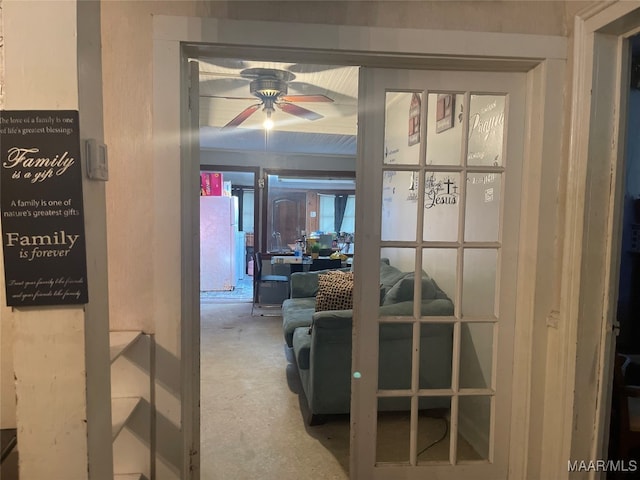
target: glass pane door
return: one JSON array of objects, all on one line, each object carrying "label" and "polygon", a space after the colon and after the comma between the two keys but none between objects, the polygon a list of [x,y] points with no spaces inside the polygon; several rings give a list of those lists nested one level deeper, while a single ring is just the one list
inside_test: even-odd
[{"label": "glass pane door", "polygon": [[[358,303],[355,325],[352,426],[354,430],[355,479],[428,478],[429,472],[441,479],[501,479],[507,476],[509,436],[519,207],[524,119],[524,74],[429,72],[363,69],[361,81],[366,109],[360,117],[359,195],[367,200],[357,213],[358,238],[369,239],[357,245],[355,263]],[[378,297],[381,302],[364,301]]]}]

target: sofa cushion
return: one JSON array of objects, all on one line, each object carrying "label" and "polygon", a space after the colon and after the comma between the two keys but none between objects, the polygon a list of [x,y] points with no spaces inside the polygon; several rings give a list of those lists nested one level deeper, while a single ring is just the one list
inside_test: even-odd
[{"label": "sofa cushion", "polygon": [[380,266],[380,281],[381,299],[380,304],[382,304],[384,297],[389,290],[402,278],[406,275],[406,272],[403,272],[397,268],[387,264],[381,261]]},{"label": "sofa cushion", "polygon": [[318,272],[295,272],[290,275],[291,295],[292,298],[303,297],[315,297],[318,286]]},{"label": "sofa cushion", "polygon": [[[412,272],[406,274],[392,287],[387,292],[383,299],[382,305],[388,305],[398,303],[405,301],[413,300],[414,294],[414,273]],[[422,277],[422,287],[421,298],[424,300],[437,298],[435,285],[431,278],[424,274]]]},{"label": "sofa cushion", "polygon": [[310,369],[310,359],[311,337],[307,328],[297,328],[293,333],[293,349],[297,365],[299,369]]},{"label": "sofa cushion", "polygon": [[304,297],[302,298],[284,299],[282,306],[282,312],[283,316],[286,316],[294,314],[298,311],[302,310],[315,309],[315,297]]},{"label": "sofa cushion", "polygon": [[318,291],[316,296],[315,311],[342,310],[352,309],[353,305],[353,287],[354,279],[353,272],[329,271],[318,276]]},{"label": "sofa cushion", "polygon": [[294,329],[300,327],[309,327],[312,322],[312,317],[315,310],[315,297],[299,298],[287,299],[283,302],[282,311],[284,337],[287,345],[291,348]]},{"label": "sofa cushion", "polygon": [[394,285],[402,278],[406,275],[406,272],[403,272],[397,268],[382,262],[381,261],[380,268],[380,283],[384,286],[390,288]]}]

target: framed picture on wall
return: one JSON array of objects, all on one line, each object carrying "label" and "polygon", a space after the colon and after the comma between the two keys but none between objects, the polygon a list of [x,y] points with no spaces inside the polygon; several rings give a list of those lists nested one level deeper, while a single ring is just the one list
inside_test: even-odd
[{"label": "framed picture on wall", "polygon": [[454,127],[454,118],[453,114],[454,110],[454,96],[451,94],[439,94],[437,98],[436,113],[436,133],[440,133]]},{"label": "framed picture on wall", "polygon": [[412,146],[420,143],[420,128],[421,106],[421,99],[420,94],[414,92],[411,100],[409,112],[408,139],[408,146]]}]

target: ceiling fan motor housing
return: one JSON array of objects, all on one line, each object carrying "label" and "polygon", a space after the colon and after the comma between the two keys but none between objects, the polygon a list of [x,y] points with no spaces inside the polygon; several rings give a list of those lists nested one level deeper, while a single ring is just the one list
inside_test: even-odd
[{"label": "ceiling fan motor housing", "polygon": [[250,84],[250,93],[262,99],[269,98],[275,99],[282,95],[286,95],[288,90],[286,82],[276,78],[263,77],[253,80]]}]

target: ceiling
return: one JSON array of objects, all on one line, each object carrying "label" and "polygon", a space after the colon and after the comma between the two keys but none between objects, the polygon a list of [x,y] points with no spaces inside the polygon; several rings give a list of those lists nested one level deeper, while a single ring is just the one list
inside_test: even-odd
[{"label": "ceiling", "polygon": [[[273,152],[333,155],[355,155],[356,149],[358,73],[358,67],[264,62],[225,58],[200,58],[200,125],[201,147],[208,149],[269,151]],[[318,102],[294,102],[298,106],[319,114],[322,118],[311,120],[287,113],[276,107],[272,117],[275,125],[267,134],[262,125],[266,115],[261,106],[237,127],[222,129],[226,124],[248,107],[258,104],[262,101],[250,93],[250,83],[256,76],[248,75],[246,70],[256,68],[281,70],[287,79],[288,95],[323,95],[334,101]]]}]

